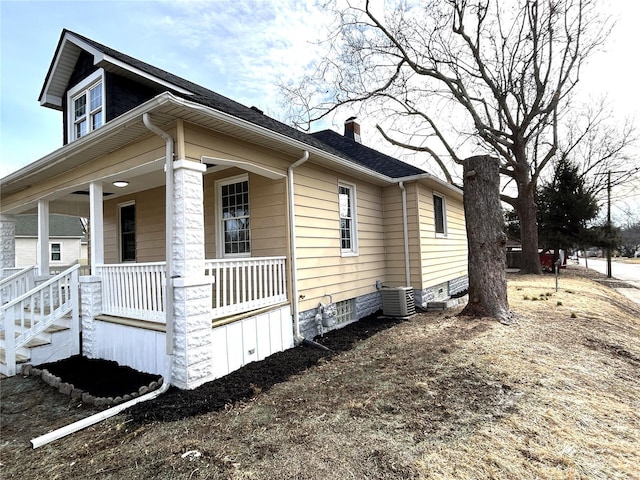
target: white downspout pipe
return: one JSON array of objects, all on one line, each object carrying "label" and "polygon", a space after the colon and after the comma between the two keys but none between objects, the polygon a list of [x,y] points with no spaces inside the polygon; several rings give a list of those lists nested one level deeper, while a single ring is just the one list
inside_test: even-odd
[{"label": "white downspout pipe", "polygon": [[402,180],[398,184],[402,194],[402,215],[403,225],[404,245],[405,267],[406,286],[411,287],[410,266],[409,250],[408,227],[407,200],[406,193],[406,189]]},{"label": "white downspout pipe", "polygon": [[[174,209],[173,200],[174,186],[173,167],[174,145],[173,139],[169,134],[153,124],[149,113],[143,113],[143,124],[152,132],[164,139],[166,144],[165,163],[165,243],[166,277],[165,314],[166,336],[166,354],[170,356],[173,355],[173,264],[172,257],[173,253],[172,249],[173,231],[172,227],[173,223]],[[164,374],[170,384],[171,378],[171,369]],[[172,362],[167,366],[172,369]]]},{"label": "white downspout pipe", "polygon": [[173,192],[174,188],[173,173],[174,142],[172,137],[152,123],[149,113],[143,113],[143,123],[149,130],[163,138],[166,143],[165,174],[166,180],[166,230],[165,234],[166,242],[166,293],[165,297],[166,339],[166,361],[165,372],[162,385],[156,390],[63,427],[31,440],[31,444],[34,449],[112,417],[135,404],[153,399],[170,389],[173,363],[173,287],[172,236],[173,214]]},{"label": "white downspout pipe", "polygon": [[33,449],[34,449],[93,425],[116,415],[122,411],[138,403],[150,400],[157,397],[168,390],[170,384],[165,380],[162,385],[158,389],[141,396],[134,399],[75,422],[43,435],[35,438],[30,441]]},{"label": "white downspout pipe", "polygon": [[295,206],[294,187],[293,170],[307,161],[309,157],[309,152],[305,150],[303,156],[294,163],[289,166],[287,174],[289,203],[289,226],[290,240],[291,264],[292,300],[294,328],[294,342],[300,343],[305,339],[300,335],[299,315],[297,275],[296,235],[295,228]]}]

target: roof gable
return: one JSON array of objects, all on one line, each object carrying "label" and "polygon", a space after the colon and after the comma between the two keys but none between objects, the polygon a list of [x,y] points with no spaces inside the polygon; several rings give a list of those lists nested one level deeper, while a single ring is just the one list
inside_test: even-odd
[{"label": "roof gable", "polygon": [[93,64],[108,71],[115,71],[126,77],[133,78],[142,83],[163,87],[170,91],[187,95],[191,94],[202,88],[193,83],[131,57],[71,31],[65,29],[63,30],[39,96],[40,105],[61,110],[63,103],[63,96],[67,88],[76,63],[82,51],[89,53],[93,58]]}]

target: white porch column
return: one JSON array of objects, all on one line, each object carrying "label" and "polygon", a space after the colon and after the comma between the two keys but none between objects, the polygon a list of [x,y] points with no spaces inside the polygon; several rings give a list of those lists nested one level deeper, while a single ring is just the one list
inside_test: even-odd
[{"label": "white porch column", "polygon": [[173,364],[172,383],[181,389],[192,389],[213,379],[213,341],[211,321],[212,299],[211,282],[204,276],[204,210],[203,177],[206,166],[192,161],[180,160],[173,163],[174,173],[174,210],[172,226],[172,243],[174,318]]},{"label": "white porch column", "polygon": [[15,217],[12,215],[1,214],[0,217],[0,278],[4,277],[4,269],[15,267]]},{"label": "white porch column", "polygon": [[44,276],[48,276],[50,271],[49,266],[49,202],[45,200],[40,200],[38,203],[38,227],[37,260],[39,268],[39,275]]},{"label": "white porch column", "polygon": [[90,260],[91,274],[96,276],[96,266],[104,263],[104,256],[103,199],[103,183],[95,182],[90,183],[90,221],[89,225],[90,247]]}]

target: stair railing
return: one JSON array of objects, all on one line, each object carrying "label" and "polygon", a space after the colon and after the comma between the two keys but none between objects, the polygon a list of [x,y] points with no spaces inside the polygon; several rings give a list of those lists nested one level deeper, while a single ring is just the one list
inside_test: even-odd
[{"label": "stair railing", "polygon": [[35,266],[29,266],[23,268],[0,280],[0,304],[4,304],[22,295],[32,289],[35,284]]},{"label": "stair railing", "polygon": [[73,266],[7,303],[0,306],[0,322],[4,325],[5,335],[5,357],[7,376],[16,375],[16,351],[52,325],[61,318],[71,313],[71,327],[73,342],[73,351],[79,354],[79,292],[78,273],[79,265]]}]

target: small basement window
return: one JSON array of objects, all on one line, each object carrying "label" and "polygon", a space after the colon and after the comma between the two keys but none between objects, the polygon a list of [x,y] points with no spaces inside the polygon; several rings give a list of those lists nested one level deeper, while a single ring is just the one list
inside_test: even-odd
[{"label": "small basement window", "polygon": [[339,324],[349,322],[354,319],[354,305],[355,301],[353,299],[349,300],[336,302],[336,323]]}]

